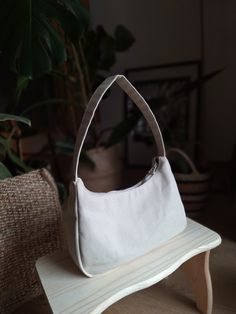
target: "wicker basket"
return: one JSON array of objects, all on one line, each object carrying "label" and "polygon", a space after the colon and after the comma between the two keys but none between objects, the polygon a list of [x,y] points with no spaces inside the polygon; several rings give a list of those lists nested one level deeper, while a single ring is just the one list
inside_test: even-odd
[{"label": "wicker basket", "polygon": [[61,210],[56,187],[52,178],[46,170],[42,169],[43,170],[33,171],[27,174],[0,181],[0,314],[10,313],[22,304],[41,294],[42,290],[36,274],[35,263],[38,258],[54,251],[60,248],[62,243],[61,222],[60,218]]},{"label": "wicker basket", "polygon": [[190,217],[196,217],[201,214],[205,207],[209,191],[209,187],[210,173],[200,173],[196,168],[194,164],[187,154],[180,149],[176,148],[168,149],[168,156],[171,154],[177,154],[181,156],[189,166],[191,169],[191,173],[187,174],[178,173],[174,173],[174,174],[183,203],[185,208],[186,214]]}]

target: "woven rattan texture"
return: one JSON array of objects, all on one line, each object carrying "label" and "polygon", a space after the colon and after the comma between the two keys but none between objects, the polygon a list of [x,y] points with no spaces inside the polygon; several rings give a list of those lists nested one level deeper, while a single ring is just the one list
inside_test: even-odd
[{"label": "woven rattan texture", "polygon": [[42,289],[38,280],[35,268],[35,263],[38,258],[54,251],[61,247],[61,210],[56,187],[52,178],[46,170],[42,169],[8,179],[0,181],[0,313],[5,314],[10,313],[24,302],[28,301],[42,293]]}]

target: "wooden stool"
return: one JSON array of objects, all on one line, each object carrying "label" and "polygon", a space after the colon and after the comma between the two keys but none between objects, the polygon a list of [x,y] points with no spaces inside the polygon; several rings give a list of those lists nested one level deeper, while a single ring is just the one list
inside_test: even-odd
[{"label": "wooden stool", "polygon": [[36,267],[45,293],[53,313],[57,314],[61,313],[66,314],[70,313],[87,314],[101,313],[111,305],[130,294],[153,285],[168,276],[181,266],[189,279],[196,295],[197,303],[197,307],[201,313],[208,314],[212,313],[212,289],[209,268],[209,256],[210,250],[221,244],[221,239],[218,234],[188,218],[188,223],[186,229],[182,233],[159,248],[149,253],[106,274],[93,278],[88,278],[84,276],[74,264],[69,256],[65,253],[58,253],[40,258],[36,263]]}]

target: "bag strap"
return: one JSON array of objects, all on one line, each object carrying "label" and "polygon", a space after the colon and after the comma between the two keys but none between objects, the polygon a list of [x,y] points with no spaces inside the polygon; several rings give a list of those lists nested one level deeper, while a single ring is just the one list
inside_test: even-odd
[{"label": "bag strap", "polygon": [[80,156],[82,148],[84,142],[90,125],[94,116],[96,110],[101,100],[105,93],[110,87],[115,81],[121,88],[131,99],[137,106],[140,110],[144,116],[148,124],[152,131],[157,146],[158,152],[158,156],[165,156],[165,149],[160,129],[155,117],[150,108],[142,96],[138,92],[131,83],[127,80],[125,76],[121,75],[116,75],[107,78],[96,90],[92,96],[87,106],[78,132],[75,146],[75,150],[73,164],[73,169],[74,179],[76,180],[78,173],[78,168]]}]

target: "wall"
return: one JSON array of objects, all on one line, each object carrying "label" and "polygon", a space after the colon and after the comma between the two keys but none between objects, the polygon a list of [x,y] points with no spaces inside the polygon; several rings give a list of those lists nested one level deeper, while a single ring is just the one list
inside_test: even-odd
[{"label": "wall", "polygon": [[158,1],[154,0],[144,1],[136,1],[124,0],[116,1],[102,0],[98,1],[92,0],[91,2],[92,20],[94,25],[102,23],[108,31],[112,31],[117,24],[123,24],[131,30],[136,39],[136,43],[129,53],[119,57],[118,69],[123,70],[121,68],[160,63],[168,61],[179,61],[199,57],[199,35],[199,2],[195,0],[166,0]]},{"label": "wall", "polygon": [[[91,0],[92,25],[102,24],[111,33],[117,24],[122,24],[129,28],[136,38],[136,42],[129,52],[119,55],[117,65],[113,68],[113,73],[122,73],[126,68],[194,59],[199,59],[201,55],[201,37],[200,0],[165,0],[133,1],[127,0],[113,1],[103,0],[97,1]],[[200,123],[202,131],[202,141],[209,159],[215,161],[226,161],[230,160],[235,141],[235,115],[236,93],[234,93],[234,75],[236,68],[236,35],[236,0],[208,0],[204,2],[205,42],[205,73],[222,67],[226,67],[225,71],[205,86],[205,102],[202,109],[203,113]],[[122,93],[115,89],[110,100],[103,103],[103,123],[107,126],[111,125],[122,117]]]},{"label": "wall", "polygon": [[236,82],[235,82],[236,68],[236,1],[232,0],[223,1],[219,0],[206,0],[205,5],[205,72],[220,68],[224,68],[223,73],[207,84],[205,94],[205,121],[203,121],[205,128],[205,146],[210,160],[221,161],[227,161],[231,160],[236,139]]}]

